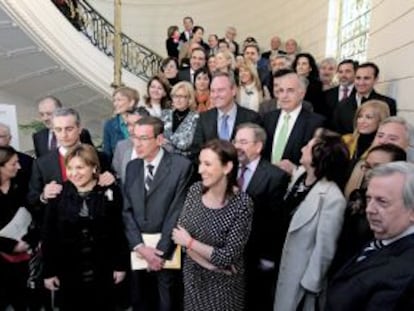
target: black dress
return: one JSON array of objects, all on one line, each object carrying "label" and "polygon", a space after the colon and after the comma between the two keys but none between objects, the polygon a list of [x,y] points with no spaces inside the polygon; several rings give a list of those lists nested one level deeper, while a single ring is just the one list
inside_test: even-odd
[{"label": "black dress", "polygon": [[56,276],[60,279],[59,297],[61,310],[114,310],[114,292],[113,271],[126,271],[128,267],[128,251],[126,239],[124,235],[121,215],[122,205],[120,190],[116,186],[104,187],[96,186],[90,193],[78,193],[73,184],[66,182],[59,197],[49,203],[46,209],[44,236],[42,247],[44,258],[44,279]]},{"label": "black dress", "polygon": [[196,183],[189,190],[179,222],[190,234],[193,238],[214,248],[211,259],[212,264],[222,269],[230,269],[230,266],[234,266],[237,272],[231,275],[227,275],[221,272],[210,271],[202,267],[187,255],[184,260],[183,276],[184,282],[184,310],[207,310],[235,311],[244,309],[244,296],[245,292],[243,251],[250,232],[253,211],[251,199],[244,193],[235,194],[224,207],[217,209],[208,208],[202,202],[202,183]]}]

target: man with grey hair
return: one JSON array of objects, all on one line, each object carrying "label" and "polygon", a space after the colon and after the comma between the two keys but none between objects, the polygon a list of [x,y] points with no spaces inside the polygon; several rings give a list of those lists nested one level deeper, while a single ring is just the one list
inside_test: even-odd
[{"label": "man with grey hair", "polygon": [[[52,120],[53,114],[56,109],[62,108],[62,104],[60,100],[53,96],[48,96],[41,98],[38,102],[38,110],[40,119],[45,127],[33,134],[33,143],[36,157],[39,157],[58,147],[56,137],[53,132],[52,125]],[[83,128],[80,137],[81,142],[93,145],[89,131]]]},{"label": "man with grey hair", "polygon": [[263,125],[267,135],[268,139],[264,149],[264,155],[272,164],[277,165],[288,171],[283,164],[282,160],[287,160],[292,163],[298,165],[301,154],[301,149],[313,136],[316,129],[323,126],[324,122],[324,118],[317,114],[303,109],[302,104],[306,89],[306,87],[303,82],[296,73],[290,73],[280,77],[276,90],[277,94],[279,109],[267,113],[263,118]]},{"label": "man with grey hair", "polygon": [[414,257],[414,165],[406,162],[394,162],[381,165],[373,169],[368,178],[367,203],[366,213],[370,227],[374,234],[375,240],[371,242],[358,254],[347,263],[333,278],[328,289],[326,310],[344,311],[351,310],[414,310],[414,267],[413,263]]},{"label": "man with grey hair", "polygon": [[278,264],[278,257],[276,243],[278,232],[277,224],[281,213],[276,207],[277,202],[282,200],[287,188],[289,177],[282,169],[272,165],[260,156],[266,141],[266,133],[259,125],[252,123],[243,123],[237,127],[236,135],[233,143],[237,150],[240,165],[238,171],[238,183],[241,190],[246,192],[252,198],[255,207],[251,233],[246,249],[247,261],[247,304],[249,310],[270,310],[273,306],[274,287]]},{"label": "man with grey hair", "polygon": [[280,49],[281,45],[281,40],[279,36],[274,36],[271,38],[270,45],[270,50],[266,52],[262,53],[262,58],[269,59],[272,54],[285,54],[287,53]]}]

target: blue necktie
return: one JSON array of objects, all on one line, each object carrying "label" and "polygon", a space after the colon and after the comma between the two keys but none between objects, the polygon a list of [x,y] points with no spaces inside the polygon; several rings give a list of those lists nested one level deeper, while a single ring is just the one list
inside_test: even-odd
[{"label": "blue necktie", "polygon": [[229,128],[228,124],[228,120],[229,116],[227,115],[223,115],[221,118],[220,128],[219,133],[219,138],[223,140],[227,140],[227,142],[230,138]]}]

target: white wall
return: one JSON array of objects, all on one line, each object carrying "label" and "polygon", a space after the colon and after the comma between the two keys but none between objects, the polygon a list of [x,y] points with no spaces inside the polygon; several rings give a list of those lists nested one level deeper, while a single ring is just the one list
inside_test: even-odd
[{"label": "white wall", "polygon": [[380,82],[378,89],[397,99],[397,103],[399,114],[409,119],[412,124],[414,124],[414,106],[412,103],[414,96],[414,67],[412,59],[414,52],[414,38],[413,34],[414,16],[414,1],[404,0],[373,0],[373,6],[368,46],[368,58],[378,64],[381,70],[380,77]]}]

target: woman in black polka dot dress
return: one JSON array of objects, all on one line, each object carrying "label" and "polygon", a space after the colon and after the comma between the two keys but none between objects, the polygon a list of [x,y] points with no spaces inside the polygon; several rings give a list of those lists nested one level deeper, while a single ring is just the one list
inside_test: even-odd
[{"label": "woman in black polka dot dress", "polygon": [[214,140],[204,146],[200,154],[199,172],[202,178],[202,182],[196,183],[189,189],[183,211],[177,227],[173,232],[173,238],[176,243],[185,247],[187,254],[184,261],[183,275],[184,279],[184,310],[210,310],[231,311],[244,310],[244,292],[245,294],[243,253],[250,231],[253,211],[251,199],[245,194],[239,191],[235,186],[238,166],[237,153],[231,143],[224,141]]}]

